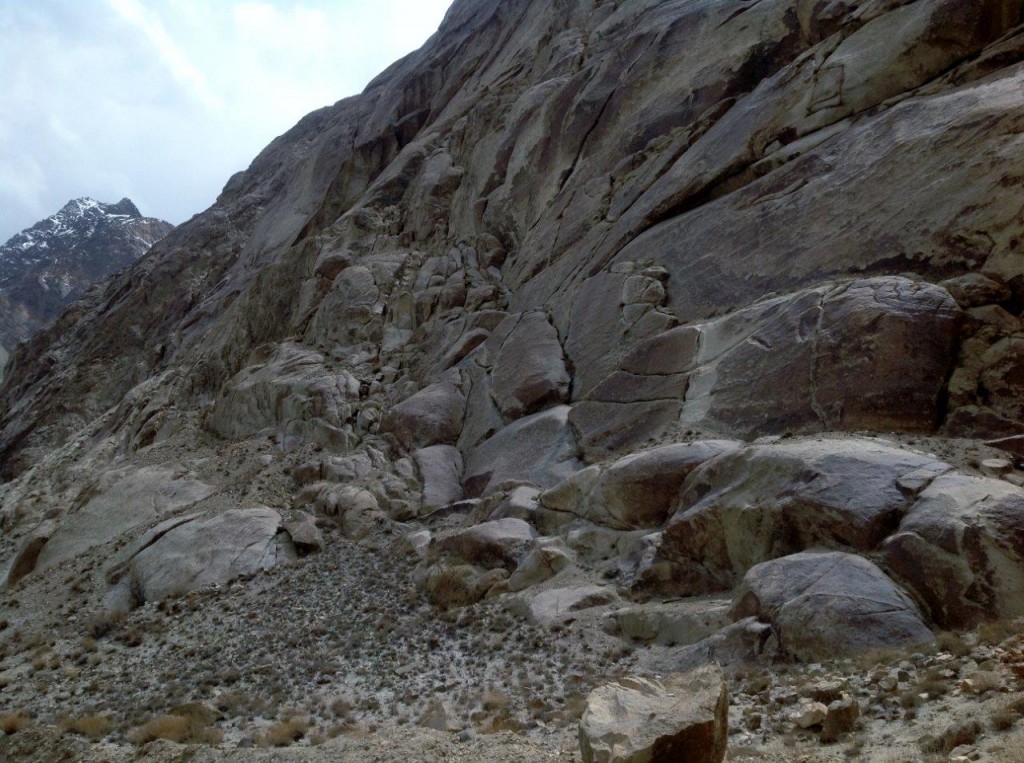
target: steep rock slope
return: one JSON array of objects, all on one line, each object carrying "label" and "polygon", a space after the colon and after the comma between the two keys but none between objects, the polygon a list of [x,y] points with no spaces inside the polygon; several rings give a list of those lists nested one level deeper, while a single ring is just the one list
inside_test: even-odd
[{"label": "steep rock slope", "polygon": [[173,228],[169,223],[142,215],[128,198],[114,204],[103,204],[88,198],[71,200],[57,213],[12,237],[0,249],[0,350],[4,360],[17,343],[24,341],[35,331],[52,323],[67,305],[79,298],[89,286],[134,263]]},{"label": "steep rock slope", "polygon": [[[1024,617],[1024,475],[982,442],[1024,431],[1023,239],[1024,0],[638,0],[634,2],[459,0],[423,49],[392,66],[360,95],[309,115],[228,182],[218,201],[18,350],[15,372],[0,390],[3,554],[21,605],[9,615],[18,625],[58,622],[71,605],[55,563],[94,606],[152,614],[164,595],[279,571],[322,549],[334,560],[342,541],[386,557],[421,600],[441,609],[507,613],[554,637],[570,627],[588,655],[614,654],[628,640],[651,645],[631,664],[662,673],[710,661],[825,660],[884,649],[932,649],[934,628],[973,627],[988,619]],[[417,704],[388,685],[372,701]],[[248,677],[244,640],[225,652]],[[327,670],[324,686],[350,686]]]}]

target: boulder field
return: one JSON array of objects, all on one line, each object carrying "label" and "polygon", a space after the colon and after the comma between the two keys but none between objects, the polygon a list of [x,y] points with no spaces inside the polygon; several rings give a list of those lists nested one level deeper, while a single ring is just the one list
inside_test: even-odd
[{"label": "boulder field", "polygon": [[[106,659],[149,692],[154,664],[178,701],[217,704],[226,747],[309,739],[333,697],[359,695],[335,712],[347,734],[391,721],[465,735],[512,732],[595,761],[723,760],[743,702],[744,744],[769,759],[784,726],[831,745],[869,727],[882,755],[882,727],[935,693],[893,698],[904,673],[949,670],[935,654],[960,630],[979,656],[963,675],[1012,674],[1012,650],[971,640],[1024,616],[1024,195],[1024,0],[763,0],[759,2],[456,0],[436,36],[373,80],[362,94],[310,114],[230,179],[216,202],[16,351],[0,389],[0,553],[7,596],[0,606],[0,698],[51,725],[70,712],[107,712],[114,747],[143,725],[138,708],[82,700],[99,667],[86,653],[48,689],[30,679],[49,648],[76,654],[82,634],[112,645]],[[901,667],[876,671],[893,696],[874,703],[852,689],[778,699],[756,675],[883,659]],[[133,640],[119,623],[159,623],[159,642],[130,654]],[[756,698],[787,708],[787,720],[762,726]],[[246,647],[246,627],[274,641],[277,657]],[[306,651],[320,655],[285,677],[272,666]],[[511,699],[483,690],[515,676]],[[272,706],[235,698],[260,687]],[[942,713],[921,716],[941,741]],[[316,694],[319,710],[286,712]],[[192,659],[203,680],[167,658]]]}]

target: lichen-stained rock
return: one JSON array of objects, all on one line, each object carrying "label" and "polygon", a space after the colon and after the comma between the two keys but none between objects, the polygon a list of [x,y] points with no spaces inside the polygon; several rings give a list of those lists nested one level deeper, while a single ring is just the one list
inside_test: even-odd
[{"label": "lichen-stained rock", "polygon": [[245,368],[225,384],[206,419],[207,426],[220,436],[231,439],[242,439],[268,429],[284,437],[292,436],[302,441],[311,440],[343,450],[351,443],[351,429],[345,430],[353,415],[353,403],[359,399],[359,382],[350,373],[331,374],[324,367],[325,358],[319,354],[292,344],[284,344],[272,351],[264,362]]},{"label": "lichen-stained rock", "polygon": [[666,445],[643,451],[621,458],[605,468],[592,467],[573,475],[565,482],[550,489],[541,495],[541,502],[546,508],[568,512],[586,520],[620,530],[662,527],[669,517],[681,486],[688,475],[702,463],[740,447],[738,442],[723,440],[709,440]]},{"label": "lichen-stained rock", "polygon": [[520,315],[511,316],[495,329],[494,335],[503,338],[498,348],[492,351],[494,364],[491,372],[494,399],[506,420],[513,420],[546,407],[565,402],[568,397],[570,378],[565,366],[562,349],[557,333],[543,312],[531,312]]},{"label": "lichen-stained rock", "polygon": [[137,605],[213,585],[225,583],[240,576],[294,562],[298,557],[295,547],[287,533],[282,531],[282,516],[276,511],[265,507],[245,510],[234,510],[188,519],[148,538],[148,543],[134,554],[114,575],[121,576],[118,586],[131,592]]},{"label": "lichen-stained rock", "polygon": [[708,462],[692,472],[677,498],[675,514],[665,528],[660,546],[653,559],[672,572],[662,584],[675,587],[675,592],[688,595],[731,588],[752,565],[818,545],[866,552],[875,549],[898,525],[913,503],[916,494],[952,467],[934,458],[869,439],[810,438],[802,440],[750,445]]},{"label": "lichen-stained rock", "polygon": [[934,636],[925,624],[913,600],[902,591],[876,566],[862,557],[842,553],[814,550],[762,563],[750,569],[736,592],[732,615],[737,620],[755,616],[772,624],[782,650],[799,659],[808,662],[892,649],[913,649],[934,645]]},{"label": "lichen-stained rock", "polygon": [[526,482],[542,487],[551,487],[583,466],[577,459],[576,444],[568,420],[569,406],[557,406],[518,420],[502,429],[467,454],[464,479],[467,496],[487,495],[507,482]]},{"label": "lichen-stained rock", "polygon": [[632,676],[598,688],[588,696],[586,709],[580,723],[580,747],[584,763],[668,763],[673,760],[691,763],[721,763],[725,756],[727,743],[729,694],[727,683],[719,666],[707,666],[688,673],[676,673],[659,680]]},{"label": "lichen-stained rock", "polygon": [[462,428],[466,405],[466,399],[459,387],[447,380],[430,385],[390,408],[382,423],[383,430],[392,433],[404,447],[411,450],[439,444],[453,444],[457,441]]},{"label": "lichen-stained rock", "polygon": [[956,628],[967,627],[988,619],[1011,618],[1024,614],[1024,522],[1024,490],[1001,480],[951,473],[937,479],[925,490],[901,523],[898,530],[885,544],[885,561],[888,567],[914,590],[926,603],[934,620],[944,627]]}]

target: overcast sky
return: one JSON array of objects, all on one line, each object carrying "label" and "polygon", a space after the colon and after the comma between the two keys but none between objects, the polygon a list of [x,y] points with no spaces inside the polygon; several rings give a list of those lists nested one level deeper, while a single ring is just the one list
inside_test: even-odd
[{"label": "overcast sky", "polygon": [[130,196],[144,213],[178,223],[210,206],[231,174],[246,167],[264,146],[310,111],[361,91],[370,79],[399,57],[418,48],[438,27],[451,0],[0,0],[0,242],[59,209],[70,198],[89,196],[108,203]]}]

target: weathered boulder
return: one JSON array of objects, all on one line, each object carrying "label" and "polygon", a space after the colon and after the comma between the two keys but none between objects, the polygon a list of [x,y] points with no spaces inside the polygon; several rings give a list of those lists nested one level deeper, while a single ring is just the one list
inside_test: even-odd
[{"label": "weathered boulder", "polygon": [[269,507],[245,510],[232,510],[217,514],[186,518],[175,524],[169,523],[159,532],[148,535],[143,546],[122,564],[111,570],[110,577],[123,589],[129,590],[137,605],[213,585],[223,584],[235,578],[296,561],[298,557],[294,544],[282,527],[282,516]]},{"label": "weathered boulder", "polygon": [[423,508],[427,510],[443,507],[461,499],[463,495],[461,480],[463,468],[463,459],[460,451],[452,445],[436,445],[415,451],[413,457],[422,481]]},{"label": "weathered boulder", "polygon": [[720,668],[709,666],[687,673],[669,675],[661,680],[638,677],[628,677],[596,689],[588,696],[586,709],[580,723],[580,747],[584,763],[667,763],[671,761],[686,761],[690,763],[721,763],[725,756],[728,730],[728,686]]},{"label": "weathered boulder", "polygon": [[325,357],[302,347],[285,343],[270,352],[263,362],[246,367],[225,384],[205,420],[209,429],[224,438],[240,439],[268,430],[285,439],[294,440],[285,445],[313,442],[342,449],[348,447],[352,441],[350,428],[346,430],[353,413],[353,403],[359,399],[359,382],[350,373],[331,374],[324,367]]},{"label": "weathered boulder", "polygon": [[457,608],[481,601],[493,587],[506,579],[508,574],[505,569],[495,569],[487,570],[471,564],[451,564],[440,562],[425,568],[418,577],[418,581],[432,603],[437,606],[445,608]]},{"label": "weathered boulder", "polygon": [[325,544],[323,534],[317,525],[314,516],[302,511],[293,511],[286,515],[281,525],[282,529],[288,534],[300,556],[324,550]]},{"label": "weathered boulder", "polygon": [[514,420],[548,406],[566,402],[571,378],[566,369],[561,346],[556,331],[543,312],[530,312],[509,317],[493,332],[496,348],[491,350],[495,360],[491,373],[494,398],[505,420]]},{"label": "weathered boulder", "polygon": [[550,487],[582,467],[577,459],[575,441],[568,423],[569,406],[558,406],[521,419],[502,429],[467,454],[464,479],[465,491],[468,496],[487,495],[504,483],[516,481],[529,483],[542,487]]},{"label": "weathered boulder", "polygon": [[754,616],[771,623],[783,650],[800,660],[813,661],[893,649],[914,649],[933,645],[934,637],[925,624],[914,602],[871,562],[851,554],[815,550],[762,563],[749,570],[736,593],[732,616],[737,620]]},{"label": "weathered boulder", "polygon": [[26,535],[21,542],[7,569],[5,579],[6,585],[10,586],[30,573],[36,568],[39,556],[45,546],[58,526],[53,520],[43,522]]},{"label": "weathered boulder", "polygon": [[693,365],[681,421],[687,424],[717,427],[743,434],[824,429],[862,429],[933,430],[939,423],[939,407],[946,379],[955,361],[960,311],[945,289],[896,277],[879,277],[828,288],[819,288],[769,300],[702,326],[701,344]]},{"label": "weathered boulder", "polygon": [[536,546],[537,532],[525,521],[513,518],[488,522],[440,535],[434,539],[431,548],[432,559],[447,556],[471,564],[490,569],[502,567],[511,571],[515,569],[520,559]]},{"label": "weathered boulder", "polygon": [[1010,289],[1003,283],[980,273],[969,273],[964,275],[942,281],[939,285],[946,289],[961,307],[965,309],[986,305],[1003,303],[1009,300],[1012,295]]},{"label": "weathered boulder", "polygon": [[508,591],[517,592],[544,582],[553,577],[572,563],[572,553],[557,540],[539,543],[523,557],[519,561],[508,581]]},{"label": "weathered boulder", "polygon": [[817,545],[843,549],[872,550],[894,531],[918,492],[951,467],[935,458],[864,438],[834,439],[818,438],[751,445],[703,464],[692,473],[678,496],[676,513],[666,527],[657,558],[670,565],[676,593],[688,595],[731,588],[742,574],[755,564]]},{"label": "weathered boulder", "polygon": [[640,642],[682,646],[697,643],[730,624],[729,612],[732,598],[694,598],[677,601],[634,604],[615,611],[613,617],[619,632],[626,638]]},{"label": "weathered boulder", "polygon": [[838,741],[841,735],[854,731],[861,712],[860,703],[855,699],[846,697],[835,700],[828,704],[826,717],[824,721],[820,739],[824,743],[832,743]]},{"label": "weathered boulder", "polygon": [[164,466],[153,466],[137,469],[120,469],[103,474],[84,494],[88,500],[62,520],[41,549],[36,560],[36,568],[43,569],[55,566],[90,549],[108,542],[164,515],[196,503],[216,492],[213,486],[184,476],[180,470]]},{"label": "weathered boulder", "polygon": [[952,474],[937,479],[924,491],[885,546],[885,563],[927,603],[932,618],[943,627],[966,627],[986,619],[1024,616],[1024,600],[1019,593],[1024,587],[1024,490],[1002,480]]},{"label": "weathered boulder", "polygon": [[363,537],[385,518],[376,497],[370,491],[353,484],[317,483],[308,487],[299,497],[300,504],[305,505],[308,500],[317,514],[334,519],[347,537],[357,539]]},{"label": "weathered boulder", "polygon": [[450,381],[441,381],[423,389],[390,408],[382,422],[382,429],[393,434],[404,447],[411,450],[439,444],[455,444],[459,438],[466,406],[466,399],[457,385]]},{"label": "weathered boulder", "polygon": [[593,460],[657,437],[677,423],[744,435],[841,429],[886,429],[931,431],[938,426],[945,381],[956,360],[960,309],[945,289],[899,277],[879,277],[800,291],[766,300],[705,323],[673,328],[637,344],[601,382],[590,386],[570,415],[583,451]]},{"label": "weathered boulder", "polygon": [[619,598],[615,591],[610,587],[598,585],[578,585],[558,588],[551,588],[533,595],[524,595],[510,601],[509,606],[513,612],[528,619],[531,623],[545,627],[549,627],[576,618],[578,613],[618,602]]},{"label": "weathered boulder", "polygon": [[740,445],[734,441],[711,440],[662,446],[621,458],[606,468],[590,467],[571,476],[565,481],[542,494],[541,501],[546,508],[569,512],[583,519],[617,529],[626,530],[661,527],[668,518],[680,488],[687,476],[699,465],[721,454],[735,450]]}]

